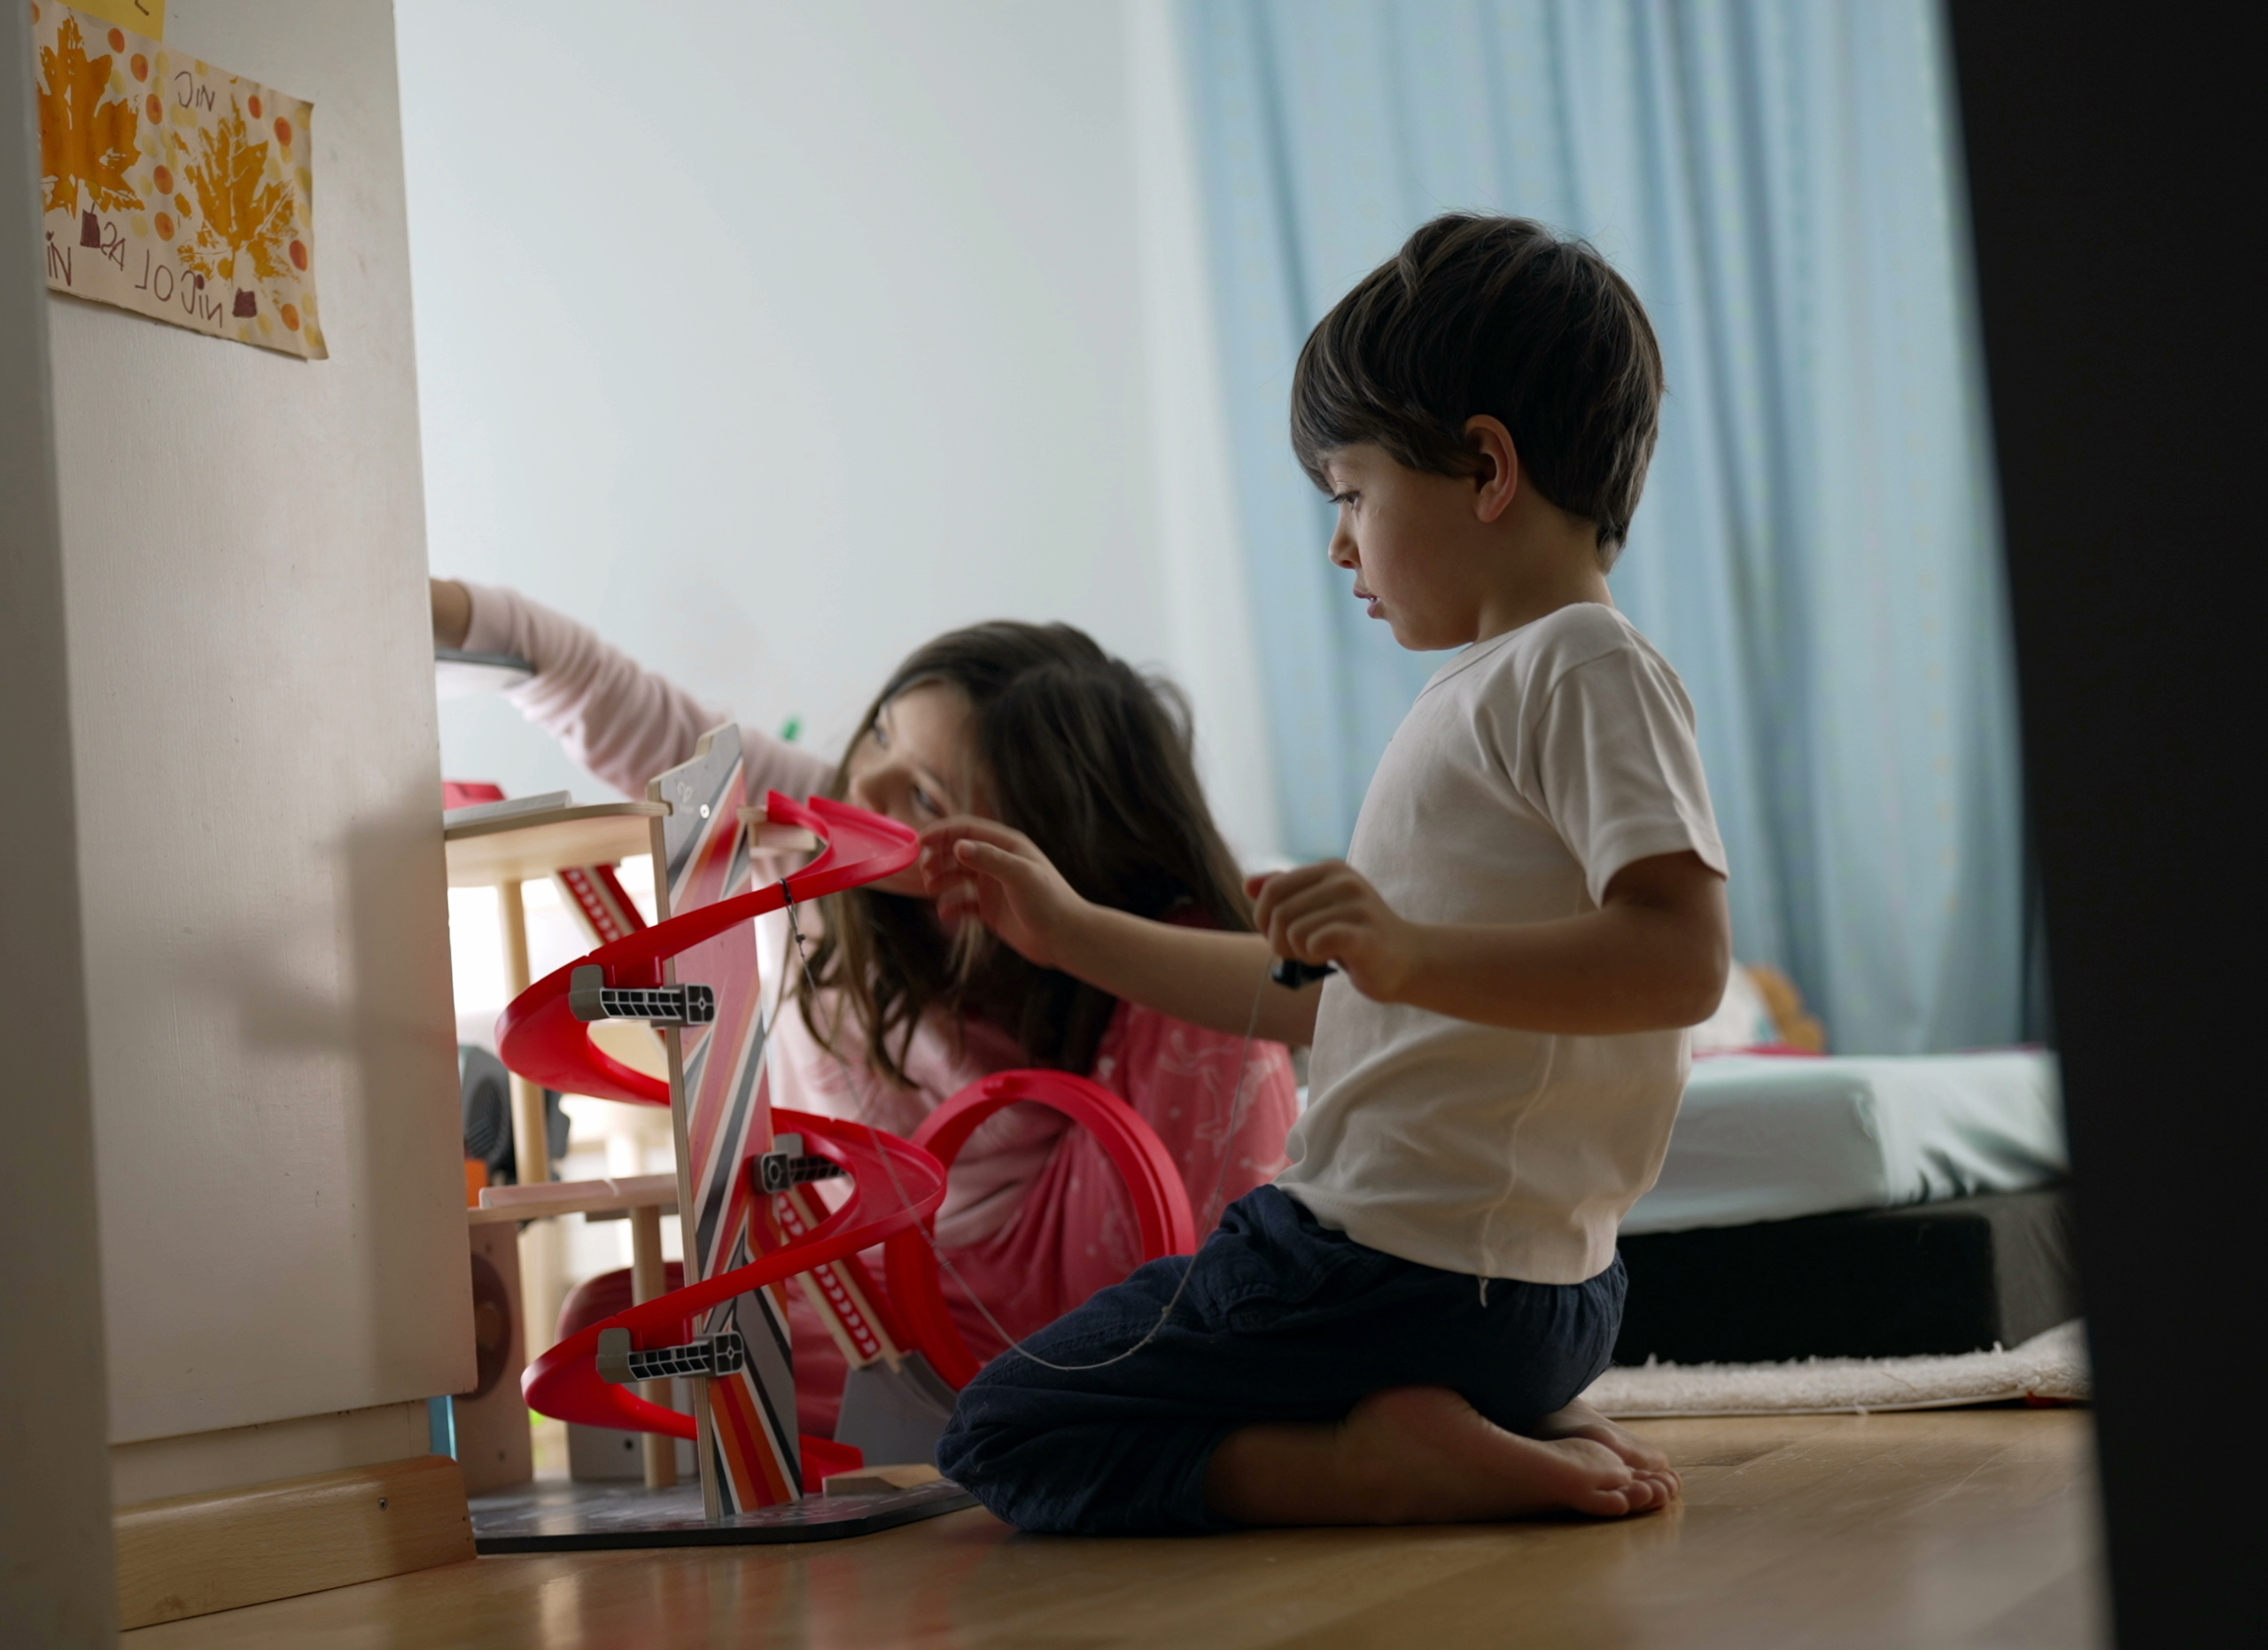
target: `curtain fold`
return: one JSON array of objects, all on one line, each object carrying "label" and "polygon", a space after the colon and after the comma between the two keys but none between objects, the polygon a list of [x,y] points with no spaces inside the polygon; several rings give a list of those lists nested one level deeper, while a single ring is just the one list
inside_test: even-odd
[{"label": "curtain fold", "polygon": [[2014,1041],[2024,1023],[2023,873],[2010,669],[1946,54],[1935,0],[1185,0],[1179,13],[1194,113],[1242,533],[1289,848],[1306,858],[1341,853],[1377,755],[1440,657],[1405,654],[1364,618],[1324,557],[1331,515],[1289,455],[1285,407],[1298,346],[1331,303],[1428,216],[1455,207],[1531,215],[1593,240],[1639,290],[1661,339],[1670,384],[1660,444],[1629,545],[1612,579],[1617,600],[1681,670],[1700,710],[1700,738],[1731,860],[1736,948],[1796,977],[1845,1051],[1915,1052]]}]

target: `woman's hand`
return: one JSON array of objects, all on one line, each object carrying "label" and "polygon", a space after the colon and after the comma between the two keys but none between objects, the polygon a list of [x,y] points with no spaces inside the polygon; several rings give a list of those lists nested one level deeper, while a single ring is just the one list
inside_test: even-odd
[{"label": "woman's hand", "polygon": [[1076,891],[1028,836],[998,822],[960,814],[924,829],[919,868],[942,921],[949,926],[974,917],[1030,962],[1045,968],[1065,968],[1077,924],[1095,908]]},{"label": "woman's hand", "polygon": [[1424,936],[1420,926],[1399,917],[1367,880],[1342,861],[1331,860],[1247,879],[1245,891],[1255,899],[1254,922],[1267,938],[1273,954],[1310,963],[1336,962],[1363,995],[1385,1003],[1400,1000],[1417,968]]},{"label": "woman's hand", "polygon": [[433,638],[438,646],[454,649],[462,647],[469,633],[472,615],[470,594],[462,584],[453,580],[429,579]]}]

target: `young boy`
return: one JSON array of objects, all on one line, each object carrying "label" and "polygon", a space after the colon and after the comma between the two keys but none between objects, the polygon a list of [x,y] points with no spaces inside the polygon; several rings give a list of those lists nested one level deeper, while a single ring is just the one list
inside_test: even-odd
[{"label": "young boy", "polygon": [[[1613,608],[1604,574],[1626,538],[1654,443],[1663,382],[1658,350],[1637,298],[1595,252],[1524,220],[1451,215],[1425,225],[1319,323],[1302,353],[1293,393],[1294,448],[1340,511],[1329,556],[1405,648],[1464,650],[1434,676],[1384,752],[1347,858],[1255,881],[1255,936],[1153,923],[1082,902],[1018,832],[967,819],[932,828],[924,861],[944,914],[972,913],[1026,955],[1181,1018],[1313,1046],[1311,1095],[1280,1178],[1234,1203],[1196,1257],[1154,1262],[990,1364],[962,1394],[937,1462],[998,1514],[1024,1529],[1096,1533],[1200,1531],[1248,1524],[1460,1522],[1565,1508],[1610,1517],[1665,1506],[1680,1486],[1662,1453],[1577,1401],[1610,1360],[1623,1304],[1618,1223],[1658,1173],[1689,1066],[1684,1031],[1718,1006],[1729,963],[1724,866],[1684,693],[1673,670]],[[1272,954],[1338,968],[1318,990],[1262,985]]]}]

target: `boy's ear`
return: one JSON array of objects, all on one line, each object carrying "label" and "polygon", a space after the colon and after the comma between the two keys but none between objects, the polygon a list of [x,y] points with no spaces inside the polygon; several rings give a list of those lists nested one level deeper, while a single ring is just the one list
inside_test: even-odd
[{"label": "boy's ear", "polygon": [[1493,416],[1480,415],[1468,419],[1464,428],[1467,442],[1479,463],[1473,479],[1476,487],[1475,512],[1481,522],[1492,523],[1501,517],[1518,491],[1521,472],[1516,448],[1507,426]]}]

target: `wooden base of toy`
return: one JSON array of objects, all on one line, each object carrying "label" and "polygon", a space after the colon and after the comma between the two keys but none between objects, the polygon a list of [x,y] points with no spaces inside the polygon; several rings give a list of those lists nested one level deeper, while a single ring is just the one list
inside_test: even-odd
[{"label": "wooden base of toy", "polygon": [[820,1495],[710,1522],[703,1515],[701,1489],[694,1484],[655,1491],[633,1483],[610,1484],[548,1480],[471,1499],[473,1535],[480,1554],[684,1546],[737,1545],[825,1541],[870,1534],[975,1506],[975,1498],[945,1479],[875,1493]]}]

